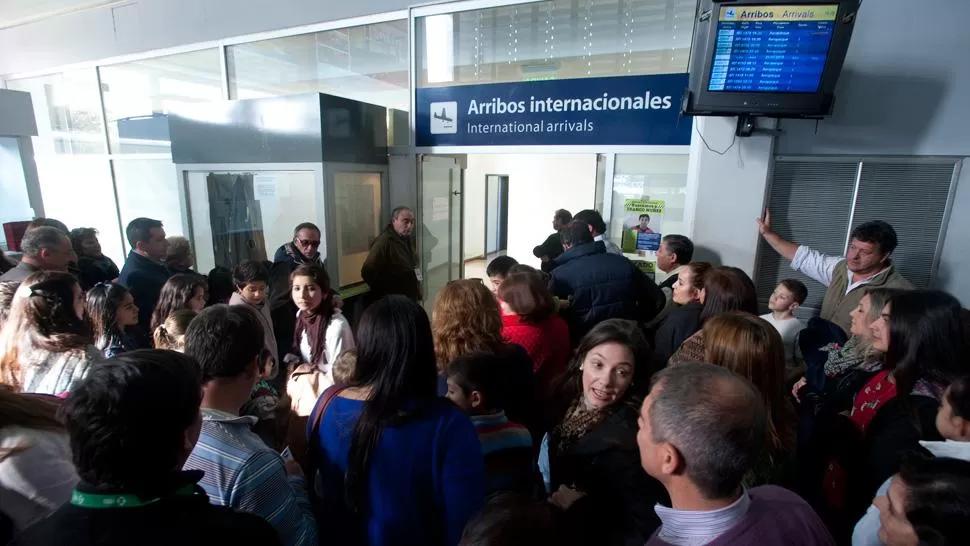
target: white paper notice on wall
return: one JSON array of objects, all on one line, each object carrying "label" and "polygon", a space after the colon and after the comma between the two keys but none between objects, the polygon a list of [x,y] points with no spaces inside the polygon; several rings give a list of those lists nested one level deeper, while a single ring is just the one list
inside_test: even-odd
[{"label": "white paper notice on wall", "polygon": [[446,221],[449,217],[449,199],[446,197],[435,197],[432,201],[432,221]]},{"label": "white paper notice on wall", "polygon": [[278,182],[276,176],[270,175],[256,175],[253,179],[255,199],[257,200],[270,199],[275,199],[278,193],[277,186]]}]

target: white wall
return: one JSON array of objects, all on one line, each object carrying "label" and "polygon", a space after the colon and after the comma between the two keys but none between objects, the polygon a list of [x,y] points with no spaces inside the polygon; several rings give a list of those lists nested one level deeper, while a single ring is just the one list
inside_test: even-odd
[{"label": "white wall", "polygon": [[486,174],[506,174],[482,170],[488,169],[495,160],[501,160],[502,156],[492,156],[468,155],[468,166],[464,174],[464,199],[463,203],[464,227],[463,235],[464,239],[463,250],[465,260],[483,256],[485,252],[485,194],[486,190],[485,179]]},{"label": "white wall", "polygon": [[[508,255],[523,263],[538,267],[540,263],[532,254],[533,247],[541,243],[552,231],[551,222],[555,209],[564,208],[574,213],[584,209],[593,208],[596,176],[596,154],[469,154],[467,158],[467,168],[465,174],[465,217],[466,242],[471,229],[477,229],[483,246],[484,240],[484,179],[486,174],[503,174],[509,176],[509,214]],[[472,185],[470,180],[478,180],[480,198],[476,200],[479,205],[477,213],[472,214],[472,202],[467,193]],[[475,218],[480,218],[476,228],[470,224],[470,214]]]},{"label": "white wall", "polygon": [[[714,117],[699,117],[694,119],[695,133],[692,139],[690,163],[688,169],[688,198],[694,194],[695,206],[690,222],[692,226],[691,238],[695,245],[694,260],[739,267],[753,277],[759,236],[755,220],[760,215],[764,205],[769,167],[772,155],[773,137],[759,135],[745,138],[734,138],[736,118]],[[704,136],[704,140],[698,137],[698,132]]]},{"label": "white wall", "polygon": [[36,22],[0,30],[0,74],[34,71],[75,63],[96,60],[260,32],[405,9],[414,2],[402,0],[358,0],[351,2],[308,0],[140,0],[112,8],[101,8],[53,17]]},{"label": "white wall", "polygon": [[[970,59],[970,35],[966,26],[970,18],[970,1],[924,0],[917,5],[905,0],[866,1],[860,12],[838,88],[834,116],[818,125],[811,121],[783,122],[781,126],[785,133],[778,141],[777,150],[779,154],[942,155],[970,156]],[[960,275],[970,264],[970,166],[965,162],[947,232],[938,278],[939,286],[959,297],[965,306],[970,306],[970,276]]]}]

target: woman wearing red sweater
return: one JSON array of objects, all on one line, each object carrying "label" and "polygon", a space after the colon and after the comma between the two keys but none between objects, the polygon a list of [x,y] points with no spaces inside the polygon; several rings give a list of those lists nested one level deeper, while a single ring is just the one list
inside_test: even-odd
[{"label": "woman wearing red sweater", "polygon": [[571,350],[568,326],[564,320],[558,316],[556,300],[538,273],[512,273],[500,286],[497,294],[503,313],[503,327],[502,334],[507,342],[516,344],[524,348],[532,360],[537,383],[544,392],[550,381],[564,372]]}]

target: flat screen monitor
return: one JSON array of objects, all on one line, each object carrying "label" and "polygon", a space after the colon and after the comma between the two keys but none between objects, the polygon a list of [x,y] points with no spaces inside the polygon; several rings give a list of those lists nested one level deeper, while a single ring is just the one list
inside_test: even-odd
[{"label": "flat screen monitor", "polygon": [[701,10],[695,29],[695,36],[691,54],[691,80],[689,92],[685,97],[684,112],[695,115],[717,115],[746,114],[785,117],[814,117],[827,115],[831,107],[834,87],[840,73],[858,6],[855,0],[848,1],[764,3],[760,2],[701,0]]},{"label": "flat screen monitor", "polygon": [[716,42],[708,89],[713,92],[773,92],[814,93],[818,91],[828,55],[838,8],[838,4],[796,8],[772,5],[749,8],[721,7],[718,14]]}]

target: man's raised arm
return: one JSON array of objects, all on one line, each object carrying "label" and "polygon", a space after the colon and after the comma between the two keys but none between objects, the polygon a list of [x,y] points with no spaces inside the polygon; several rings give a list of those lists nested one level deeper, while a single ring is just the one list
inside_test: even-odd
[{"label": "man's raised arm", "polygon": [[771,218],[770,211],[766,208],[763,218],[756,219],[760,233],[767,243],[777,252],[790,261],[794,260],[796,252],[800,245],[786,240],[773,231],[771,227]]}]

